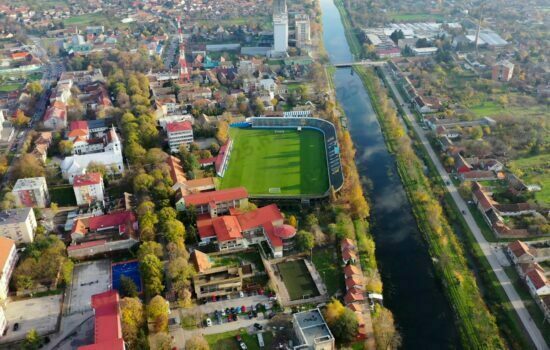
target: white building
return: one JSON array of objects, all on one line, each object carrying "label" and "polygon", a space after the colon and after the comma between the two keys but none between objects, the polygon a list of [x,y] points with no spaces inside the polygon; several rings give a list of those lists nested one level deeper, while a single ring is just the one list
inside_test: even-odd
[{"label": "white building", "polygon": [[122,151],[122,146],[113,126],[108,133],[109,142],[102,152],[70,156],[65,158],[61,164],[62,177],[69,180],[72,185],[74,178],[73,176],[86,174],[87,170],[86,170],[90,163],[96,163],[105,165],[109,173],[122,173],[124,170]]},{"label": "white building", "polygon": [[[8,238],[0,237],[0,300],[6,299],[8,294],[9,286],[9,282],[17,261],[17,253],[16,246],[14,241]],[[0,318],[0,330],[2,325],[1,315]]]},{"label": "white building", "polygon": [[4,237],[12,239],[17,243],[31,243],[34,239],[34,233],[37,226],[36,218],[32,208],[21,208],[0,212],[0,237]]},{"label": "white building", "polygon": [[0,307],[0,338],[1,338],[5,331],[7,326],[7,320],[5,314],[4,308],[2,307]]},{"label": "white building", "polygon": [[292,349],[297,350],[332,350],[336,349],[335,344],[335,340],[319,309],[318,308],[293,314],[293,328],[299,343]]},{"label": "white building", "polygon": [[102,177],[100,173],[88,173],[83,175],[75,175],[73,182],[73,189],[76,197],[77,205],[86,205],[99,202],[103,203],[104,199],[104,183]]},{"label": "white building", "polygon": [[182,121],[180,122],[175,122],[167,123],[166,128],[168,139],[169,144],[171,152],[178,152],[180,145],[184,144],[187,145],[191,144],[193,141],[193,133],[192,126],[191,122],[187,121]]},{"label": "white building", "polygon": [[295,30],[296,46],[299,48],[305,47],[311,43],[310,22],[308,14],[297,14],[295,17]]},{"label": "white building", "polygon": [[30,207],[45,208],[49,203],[49,194],[45,177],[36,177],[34,178],[26,178],[18,179],[13,188],[12,193],[15,198],[16,205],[22,207]]},{"label": "white building", "polygon": [[274,49],[273,51],[277,54],[286,53],[288,46],[288,15],[287,8],[285,0],[275,0],[274,3],[273,17],[274,37]]}]

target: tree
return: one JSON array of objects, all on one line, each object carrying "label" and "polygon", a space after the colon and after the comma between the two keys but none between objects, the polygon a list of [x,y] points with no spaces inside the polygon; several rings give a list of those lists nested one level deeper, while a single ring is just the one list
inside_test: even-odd
[{"label": "tree", "polygon": [[336,299],[332,299],[327,305],[325,310],[324,315],[326,321],[329,326],[335,323],[337,319],[341,317],[345,310],[345,308],[342,303],[338,300]]},{"label": "tree", "polygon": [[22,128],[27,126],[30,121],[30,118],[26,116],[24,112],[22,110],[18,109],[16,112],[15,118],[13,120],[13,124],[18,128]]},{"label": "tree", "polygon": [[133,185],[134,189],[135,192],[140,193],[147,193],[149,190],[153,185],[155,181],[154,177],[146,173],[142,173],[134,177]]},{"label": "tree", "polygon": [[43,90],[42,86],[40,83],[40,81],[33,81],[27,85],[27,89],[30,95],[34,98],[41,94]]},{"label": "tree", "polygon": [[63,140],[59,142],[58,146],[59,152],[63,155],[68,155],[72,154],[74,147],[73,142],[69,140]]},{"label": "tree", "polygon": [[154,241],[146,241],[148,242],[143,242],[140,246],[138,252],[138,261],[142,261],[146,255],[151,254],[159,258],[163,257],[163,248],[161,244]]},{"label": "tree", "polygon": [[336,320],[332,325],[329,325],[332,332],[334,336],[339,342],[344,343],[348,343],[352,342],[355,338],[357,334],[358,328],[358,322],[356,314],[349,308],[345,308],[343,313]]},{"label": "tree", "polygon": [[205,338],[202,335],[196,334],[186,341],[185,348],[185,350],[210,350],[209,345]]},{"label": "tree", "polygon": [[306,226],[310,229],[314,226],[318,225],[319,223],[318,219],[316,215],[312,213],[313,214],[308,214],[306,217]]},{"label": "tree", "polygon": [[228,122],[224,121],[220,121],[218,124],[218,129],[216,134],[216,138],[220,143],[221,144],[225,144],[227,141],[229,137],[229,126]]},{"label": "tree", "polygon": [[395,30],[390,36],[390,37],[395,44],[397,44],[399,39],[403,39],[405,37],[403,32],[400,30]]},{"label": "tree", "polygon": [[166,332],[168,329],[168,324],[169,306],[167,302],[162,296],[158,295],[152,298],[147,307],[147,317],[149,321],[153,323],[153,330],[155,333],[162,332]]},{"label": "tree", "polygon": [[172,348],[172,340],[171,336],[166,333],[158,333],[150,337],[151,350],[171,350]]},{"label": "tree", "polygon": [[161,223],[169,221],[169,220],[173,220],[177,219],[177,214],[176,210],[171,207],[164,207],[158,212],[158,216],[159,220]]},{"label": "tree", "polygon": [[13,179],[27,178],[34,177],[41,177],[45,175],[45,171],[44,167],[40,161],[36,157],[31,154],[25,154],[15,163],[11,174]]},{"label": "tree", "polygon": [[297,220],[296,216],[292,215],[291,215],[288,220],[289,225],[294,226],[292,227],[297,228],[298,223]]},{"label": "tree", "polygon": [[392,349],[396,349],[400,346],[401,342],[401,338],[398,332],[395,327],[394,320],[392,313],[387,309],[383,307],[379,306],[375,312],[373,322],[374,334],[377,346],[378,349],[385,350]]},{"label": "tree", "polygon": [[314,246],[315,242],[313,234],[307,231],[301,230],[296,234],[296,244],[299,250],[303,252],[310,252]]},{"label": "tree", "polygon": [[172,219],[167,221],[163,224],[164,234],[166,238],[169,242],[174,242],[179,238],[185,239],[185,226],[178,220]]},{"label": "tree", "polygon": [[41,340],[36,330],[33,327],[26,335],[22,348],[25,350],[36,350],[40,348],[41,344]]},{"label": "tree", "polygon": [[120,294],[124,297],[130,297],[134,298],[138,296],[138,290],[136,285],[134,281],[130,278],[124,275],[122,275],[120,279]]},{"label": "tree", "polygon": [[164,286],[162,282],[163,272],[163,265],[159,258],[151,254],[147,254],[140,263],[140,270],[143,278],[144,290],[147,297],[151,297],[161,293],[164,289]]},{"label": "tree", "polygon": [[451,156],[446,156],[443,163],[446,168],[450,168],[454,166],[455,164],[455,159]]},{"label": "tree", "polygon": [[126,297],[120,300],[121,324],[124,341],[129,344],[132,349],[138,340],[139,332],[145,325],[145,314],[142,302],[139,298],[131,297]]},{"label": "tree", "polygon": [[107,167],[103,164],[98,162],[90,162],[87,168],[87,173],[100,173],[102,177],[102,178],[106,178],[106,177],[108,173]]}]

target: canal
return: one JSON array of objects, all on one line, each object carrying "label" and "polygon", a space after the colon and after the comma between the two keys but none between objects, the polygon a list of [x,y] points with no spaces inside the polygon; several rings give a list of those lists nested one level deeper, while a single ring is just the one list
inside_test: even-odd
[{"label": "canal", "polygon": [[[393,313],[403,339],[402,349],[451,349],[460,348],[460,342],[452,311],[446,298],[442,287],[435,277],[432,262],[428,252],[428,248],[418,229],[396,168],[394,157],[387,150],[379,124],[371,105],[369,96],[362,84],[360,78],[352,72],[351,68],[337,68],[334,78],[337,99],[346,114],[352,139],[357,150],[356,161],[360,177],[368,179],[372,185],[370,189],[372,229],[376,244],[376,255],[384,287],[384,303]],[[320,0],[323,15],[324,45],[333,64],[353,61],[339,13],[332,0]]]}]

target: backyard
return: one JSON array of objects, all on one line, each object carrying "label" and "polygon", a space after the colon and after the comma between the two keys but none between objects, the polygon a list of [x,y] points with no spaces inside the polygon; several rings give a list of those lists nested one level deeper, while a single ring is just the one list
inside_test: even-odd
[{"label": "backyard", "polygon": [[336,293],[342,291],[344,286],[343,273],[342,269],[335,262],[338,257],[334,248],[330,247],[331,248],[323,248],[314,250],[313,255],[313,262],[327,288],[329,295],[332,296]]},{"label": "backyard", "polygon": [[49,188],[50,198],[51,202],[57,203],[59,207],[70,206],[76,206],[76,200],[72,186],[67,185],[63,186],[53,187]]},{"label": "backyard", "polygon": [[512,161],[510,165],[512,169],[517,170],[522,174],[521,179],[528,185],[539,185],[542,189],[535,193],[535,198],[539,203],[548,205],[550,202],[550,154],[543,154],[541,155],[522,158]]},{"label": "backyard", "polygon": [[291,300],[296,300],[318,296],[319,292],[311,275],[304,261],[302,260],[294,260],[281,263],[277,265],[282,279],[288,292],[289,296]]}]

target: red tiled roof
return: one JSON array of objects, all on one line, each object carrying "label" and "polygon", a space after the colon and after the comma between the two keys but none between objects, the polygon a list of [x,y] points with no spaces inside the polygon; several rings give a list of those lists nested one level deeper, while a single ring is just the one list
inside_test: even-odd
[{"label": "red tiled roof", "polygon": [[94,295],[92,295],[92,305],[95,315],[95,321],[94,332],[95,344],[79,347],[79,350],[103,349],[104,350],[124,350],[124,341],[122,337],[122,331],[120,318],[119,299],[118,292],[113,290]]},{"label": "red tiled roof", "polygon": [[355,260],[357,257],[356,253],[352,250],[348,249],[344,249],[342,252],[342,256],[343,260],[347,261],[351,259]]},{"label": "red tiled roof", "polygon": [[282,239],[289,239],[295,236],[296,232],[296,228],[292,227],[294,226],[283,224],[285,225],[275,227],[274,230],[274,234]]},{"label": "red tiled roof", "polygon": [[363,311],[363,307],[362,304],[358,303],[352,303],[347,306],[348,308],[355,312],[361,312]]},{"label": "red tiled roof", "polygon": [[174,184],[179,183],[183,183],[187,181],[186,177],[185,176],[184,170],[182,167],[181,162],[178,158],[173,156],[169,156],[166,161],[169,167],[170,171],[170,175]]},{"label": "red tiled roof", "polygon": [[362,287],[363,285],[363,281],[360,277],[360,275],[354,275],[354,276],[345,280],[346,287],[349,289],[353,288],[354,286],[358,286]]},{"label": "red tiled roof", "polygon": [[356,246],[356,242],[353,240],[349,238],[344,238],[341,242],[341,248],[342,250],[346,248],[355,248]]},{"label": "red tiled roof", "polygon": [[201,165],[210,165],[215,163],[217,158],[218,157],[212,157],[210,158],[200,159],[199,162]]},{"label": "red tiled roof", "polygon": [[344,298],[345,304],[348,304],[359,301],[364,301],[365,299],[364,294],[360,291],[354,288],[350,289],[350,291],[349,289]]},{"label": "red tiled roof", "polygon": [[344,272],[346,277],[351,277],[354,275],[361,275],[362,273],[360,269],[356,266],[352,265],[348,265],[344,267]]},{"label": "red tiled roof", "polygon": [[89,218],[88,226],[90,230],[96,230],[110,228],[118,227],[124,225],[128,222],[135,222],[136,218],[133,212],[129,211],[115,213],[99,216]]},{"label": "red tiled roof", "polygon": [[514,254],[514,256],[518,258],[524,255],[525,254],[529,254],[529,249],[528,245],[521,241],[517,240],[517,241],[510,243],[509,243],[508,247],[510,251]]},{"label": "red tiled roof", "polygon": [[480,190],[474,190],[473,193],[476,198],[480,204],[481,206],[485,211],[490,209],[492,206],[492,201],[484,191]]},{"label": "red tiled roof", "polygon": [[227,241],[242,238],[241,229],[239,222],[236,217],[232,216],[223,216],[212,219],[212,223],[219,242]]},{"label": "red tiled roof", "polygon": [[185,196],[184,199],[186,205],[203,205],[212,202],[216,203],[242,199],[248,198],[248,194],[247,190],[243,187],[237,187],[239,188],[234,188],[216,191],[200,193],[192,194]]},{"label": "red tiled roof", "polygon": [[176,132],[188,130],[192,130],[192,125],[190,121],[182,121],[178,122],[172,122],[167,124],[166,127],[168,132]]},{"label": "red tiled roof", "polygon": [[88,130],[88,122],[84,120],[81,120],[77,121],[72,121],[70,124],[70,129],[71,131],[80,129],[83,130]]},{"label": "red tiled roof", "polygon": [[202,239],[208,238],[216,236],[213,225],[212,224],[212,220],[208,214],[203,214],[205,215],[199,215],[197,219],[197,227],[199,235]]},{"label": "red tiled roof", "polygon": [[[2,237],[0,237],[0,271],[3,271],[6,264],[9,258],[13,248],[15,247],[15,242],[12,240],[8,238]],[[9,275],[7,278],[9,279]]]},{"label": "red tiled roof", "polygon": [[259,208],[258,209],[238,216],[239,223],[244,231],[257,227],[264,225],[266,223],[273,223],[274,221],[283,220],[283,217],[276,204],[272,204],[267,206]]},{"label": "red tiled roof", "polygon": [[191,254],[190,258],[194,265],[197,271],[200,272],[210,269],[212,266],[212,264],[208,255],[200,251],[195,249]]},{"label": "red tiled roof", "polygon": [[27,52],[15,52],[11,54],[12,59],[21,59],[25,58],[30,54]]},{"label": "red tiled roof", "polygon": [[101,174],[99,173],[86,173],[88,174],[79,175],[75,175],[73,183],[73,187],[78,187],[82,186],[95,185],[100,183],[102,179]]},{"label": "red tiled roof", "polygon": [[77,138],[86,136],[89,134],[87,130],[88,129],[74,129],[70,131],[67,136],[70,138]]},{"label": "red tiled roof", "polygon": [[544,273],[537,269],[533,269],[527,273],[527,276],[530,280],[537,290],[541,288],[542,288],[548,284],[548,281],[545,276]]},{"label": "red tiled roof", "polygon": [[216,171],[217,172],[219,172],[224,162],[224,160],[226,156],[227,151],[232,141],[230,140],[225,143],[225,144],[221,146],[218,154],[215,158],[215,162],[214,163]]}]

